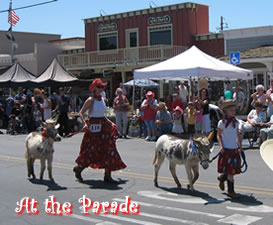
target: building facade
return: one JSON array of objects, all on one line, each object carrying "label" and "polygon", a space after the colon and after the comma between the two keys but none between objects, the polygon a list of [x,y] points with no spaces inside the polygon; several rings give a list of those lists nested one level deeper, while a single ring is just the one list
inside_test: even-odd
[{"label": "building facade", "polygon": [[[38,75],[43,72],[43,71],[57,55],[63,51],[58,47],[53,45],[48,41],[55,40],[59,40],[62,35],[54,34],[43,34],[39,33],[19,32],[14,31],[13,34],[16,43],[16,47],[15,47],[13,59],[16,60],[24,66],[28,70],[35,75]],[[0,31],[0,67],[6,67],[12,65],[11,55],[12,41],[8,40],[6,36],[7,31]]]},{"label": "building facade", "polygon": [[193,3],[178,4],[146,9],[116,14],[85,19],[85,49],[79,49],[72,52],[65,52],[57,57],[65,68],[77,75],[90,78],[97,77],[101,77],[110,83],[110,97],[113,97],[114,91],[118,87],[120,82],[124,82],[133,79],[133,70],[139,68],[154,64],[178,54],[184,51],[191,46],[196,43],[195,36],[209,33],[209,6]]}]

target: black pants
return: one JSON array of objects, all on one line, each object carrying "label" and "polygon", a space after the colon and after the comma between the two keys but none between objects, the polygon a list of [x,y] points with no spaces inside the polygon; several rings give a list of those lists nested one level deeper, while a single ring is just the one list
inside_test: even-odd
[{"label": "black pants", "polygon": [[66,112],[61,112],[58,119],[58,124],[59,122],[60,126],[58,130],[60,136],[65,136],[69,134],[70,133],[68,121],[69,120],[68,116]]},{"label": "black pants", "polygon": [[195,125],[188,124],[188,133],[191,134],[195,134]]}]

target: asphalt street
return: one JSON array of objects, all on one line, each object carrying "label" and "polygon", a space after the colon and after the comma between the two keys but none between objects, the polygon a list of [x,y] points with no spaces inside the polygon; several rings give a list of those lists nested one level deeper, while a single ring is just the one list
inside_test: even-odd
[{"label": "asphalt street", "polygon": [[[152,161],[154,154],[155,142],[147,142],[142,139],[118,139],[117,144],[120,155],[127,165],[126,169],[112,173],[113,177],[120,181],[120,185],[107,184],[103,182],[103,170],[86,169],[83,173],[84,183],[76,182],[72,169],[75,164],[74,162],[79,152],[82,134],[78,134],[71,138],[67,138],[55,144],[53,171],[54,184],[48,180],[47,169],[44,175],[44,181],[28,179],[26,164],[24,156],[26,135],[19,135],[15,136],[5,135],[0,135],[0,174],[1,178],[0,193],[0,225],[46,225],[50,224],[67,225],[80,225],[95,224],[99,225],[130,224],[141,224],[145,225],[162,224],[237,224],[241,225],[254,224],[273,225],[273,172],[265,165],[260,156],[259,149],[246,150],[248,166],[247,172],[235,177],[236,191],[241,194],[241,200],[232,200],[222,191],[218,188],[216,167],[217,161],[213,162],[207,170],[200,169],[200,177],[195,186],[196,191],[192,193],[186,189],[187,179],[184,166],[177,166],[177,174],[182,184],[182,189],[177,189],[168,168],[168,160],[164,162],[159,172],[159,188],[153,187],[153,170]],[[116,215],[103,213],[103,210],[97,215],[92,211],[95,207],[95,201],[102,203],[124,203],[128,197],[140,206],[138,215],[126,215],[120,212]],[[66,201],[73,206],[70,216],[66,214],[65,207],[62,208],[64,215],[47,215],[45,202],[53,197],[64,206]],[[35,215],[29,215],[26,207],[20,216],[15,211],[19,203],[26,198],[37,200],[36,208],[40,211]],[[94,202],[93,206],[88,209],[89,215],[83,215],[80,201],[84,196]],[[36,176],[39,177],[40,162],[36,160],[35,167]],[[218,150],[217,145],[212,155],[216,155]]]}]

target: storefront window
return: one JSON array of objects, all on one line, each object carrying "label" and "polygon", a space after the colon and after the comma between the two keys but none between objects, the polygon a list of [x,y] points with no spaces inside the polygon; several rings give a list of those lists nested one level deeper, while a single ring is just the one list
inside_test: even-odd
[{"label": "storefront window", "polygon": [[118,48],[117,43],[117,34],[116,32],[112,32],[112,33],[103,34],[99,34],[99,50],[109,50],[116,49]]},{"label": "storefront window", "polygon": [[169,25],[165,26],[151,27],[149,29],[149,41],[150,45],[172,45],[172,29],[171,25]]}]

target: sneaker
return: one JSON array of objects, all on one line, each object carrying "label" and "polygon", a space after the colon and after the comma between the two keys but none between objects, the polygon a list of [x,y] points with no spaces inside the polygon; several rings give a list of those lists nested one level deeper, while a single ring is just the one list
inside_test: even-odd
[{"label": "sneaker", "polygon": [[148,136],[144,139],[147,141],[151,140],[151,138],[152,137]]},{"label": "sneaker", "polygon": [[154,136],[152,136],[151,141],[156,141],[157,138]]}]

